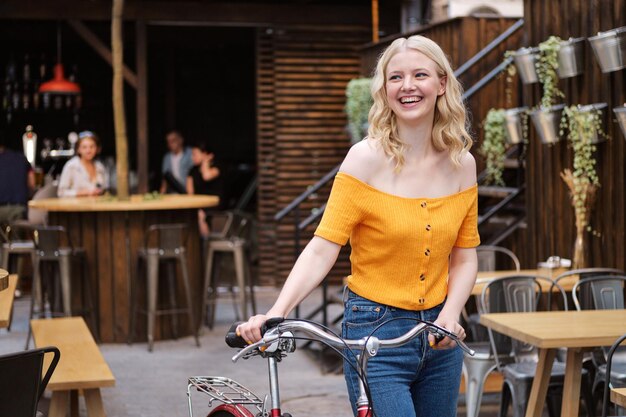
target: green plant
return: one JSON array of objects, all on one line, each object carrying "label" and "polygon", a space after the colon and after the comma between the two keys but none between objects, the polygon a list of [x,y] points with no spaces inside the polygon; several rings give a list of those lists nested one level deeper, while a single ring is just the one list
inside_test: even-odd
[{"label": "green plant", "polygon": [[558,58],[561,40],[558,36],[550,36],[548,39],[538,45],[539,51],[539,56],[535,63],[538,78],[542,85],[542,91],[541,106],[547,108],[555,104],[558,97],[564,97],[563,93],[558,86],[559,77],[557,72],[559,63]]},{"label": "green plant", "polygon": [[607,137],[602,128],[601,111],[597,109],[587,109],[583,110],[578,106],[564,107],[561,123],[561,134],[567,129],[567,138],[573,151],[573,169],[566,169],[560,174],[569,189],[570,196],[575,215],[577,236],[574,254],[574,267],[584,267],[584,231],[591,231],[589,224],[590,216],[597,190],[601,186],[596,170],[597,163],[594,155],[596,148],[594,141],[597,135]]},{"label": "green plant", "polygon": [[515,54],[515,51],[507,50],[504,55],[505,59],[509,61],[509,63],[504,71],[506,75],[505,78],[505,102],[507,107],[511,107],[513,102],[513,90],[512,85],[514,80],[517,73],[517,68],[515,65],[513,58]]},{"label": "green plant", "polygon": [[365,137],[367,133],[367,124],[369,111],[373,103],[370,90],[372,81],[371,78],[357,78],[350,81],[346,87],[346,101],[345,110],[348,120],[348,126],[353,143],[356,143]]},{"label": "green plant", "polygon": [[502,174],[504,168],[504,164],[506,148],[506,125],[505,110],[492,108],[488,112],[482,124],[484,133],[483,141],[480,148],[480,152],[485,158],[487,175],[486,182],[497,185],[504,185]]}]

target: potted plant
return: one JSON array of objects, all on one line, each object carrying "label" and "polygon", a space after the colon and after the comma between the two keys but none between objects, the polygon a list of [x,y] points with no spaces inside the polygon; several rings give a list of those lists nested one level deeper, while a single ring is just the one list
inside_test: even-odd
[{"label": "potted plant", "polygon": [[485,157],[487,175],[486,180],[487,183],[505,186],[502,176],[502,172],[504,167],[504,163],[506,147],[506,127],[505,110],[492,108],[488,112],[482,124],[484,135],[480,150],[480,154]]},{"label": "potted plant", "polygon": [[573,169],[566,169],[561,173],[561,177],[569,188],[572,206],[575,214],[576,232],[576,238],[574,246],[573,263],[573,268],[580,268],[585,267],[585,233],[592,230],[589,226],[590,216],[597,190],[600,186],[599,180],[596,170],[596,160],[594,156],[596,149],[595,139],[597,135],[607,137],[602,128],[601,113],[600,109],[577,106],[572,106],[563,108],[563,116],[560,127],[567,130],[567,138],[573,151]]},{"label": "potted plant", "polygon": [[537,47],[526,48],[526,47],[521,48],[514,52],[507,52],[508,56],[512,56],[523,83],[530,84],[541,81],[540,75],[542,63],[541,58],[545,56],[545,52],[554,53],[557,59],[556,73],[559,78],[569,78],[583,73],[583,48],[585,38],[570,38],[567,40],[562,40],[556,36],[552,36]]},{"label": "potted plant", "polygon": [[371,78],[358,78],[350,80],[346,87],[346,101],[345,110],[348,120],[348,128],[352,142],[355,143],[363,139],[367,133],[368,119],[369,111],[373,103],[371,95]]},{"label": "potted plant", "polygon": [[597,36],[589,37],[589,41],[591,45],[602,72],[605,73],[616,71],[626,67],[626,58],[624,55],[624,46],[626,43],[626,26],[603,32],[599,32]]},{"label": "potted plant", "polygon": [[558,52],[558,66],[557,71],[559,78],[570,78],[582,74],[584,63],[583,55],[585,38],[579,37],[581,38],[570,38],[559,43]]},{"label": "potted plant", "polygon": [[539,54],[536,64],[537,74],[542,86],[542,95],[539,108],[530,112],[531,117],[542,142],[544,143],[551,144],[558,142],[560,138],[558,134],[559,130],[559,124],[563,105],[555,105],[558,98],[564,97],[563,93],[558,86],[558,73],[559,61],[558,54],[560,47],[561,39],[555,36],[551,36],[545,41],[539,44]]},{"label": "potted plant", "polygon": [[532,84],[538,82],[539,80],[536,69],[536,63],[539,50],[536,48],[531,48],[523,47],[509,54],[513,56],[515,65],[522,81],[525,84]]}]

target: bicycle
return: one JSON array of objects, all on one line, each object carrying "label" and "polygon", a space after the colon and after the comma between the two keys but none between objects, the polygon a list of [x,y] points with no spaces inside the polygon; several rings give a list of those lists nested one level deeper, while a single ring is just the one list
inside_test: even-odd
[{"label": "bicycle", "polygon": [[[355,355],[360,382],[359,386],[360,394],[357,403],[357,417],[372,417],[371,401],[366,376],[367,363],[370,358],[375,357],[381,348],[397,347],[407,343],[427,331],[434,335],[438,342],[446,336],[452,338],[463,351],[472,356],[474,352],[453,333],[431,322],[421,321],[404,335],[392,339],[382,340],[373,335],[354,340],[343,339],[322,325],[308,321],[279,318],[272,318],[267,321],[263,330],[263,338],[259,341],[249,345],[235,333],[238,323],[233,324],[226,335],[226,343],[232,348],[243,348],[231,358],[234,363],[241,358],[248,359],[255,356],[260,356],[267,359],[270,384],[270,394],[262,399],[241,384],[229,378],[217,376],[198,376],[189,378],[187,389],[189,416],[193,417],[191,393],[193,389],[209,396],[209,407],[216,401],[222,403],[209,412],[208,417],[293,417],[288,413],[282,413],[281,409],[278,379],[278,364],[287,354],[295,352],[295,339],[314,340],[325,344],[343,356],[339,349],[348,348],[360,352]],[[308,338],[294,336],[294,332],[304,333]],[[255,414],[249,409],[256,409]]]}]

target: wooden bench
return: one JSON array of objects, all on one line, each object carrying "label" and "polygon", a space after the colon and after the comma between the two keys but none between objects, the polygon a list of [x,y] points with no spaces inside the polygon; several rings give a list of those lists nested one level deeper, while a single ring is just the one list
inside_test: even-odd
[{"label": "wooden bench", "polygon": [[18,275],[8,275],[8,286],[0,292],[0,328],[8,327],[10,322],[15,291],[18,279]]},{"label": "wooden bench", "polygon": [[[82,317],[68,317],[51,319],[31,320],[30,323],[36,347],[55,346],[61,351],[61,357],[56,369],[48,384],[47,389],[53,392],[48,417],[65,417],[69,408],[73,409],[71,416],[78,415],[78,399],[79,389],[83,393],[85,400],[88,417],[104,417],[105,413],[99,388],[115,386],[115,379]],[[44,369],[48,366],[46,362]]]}]

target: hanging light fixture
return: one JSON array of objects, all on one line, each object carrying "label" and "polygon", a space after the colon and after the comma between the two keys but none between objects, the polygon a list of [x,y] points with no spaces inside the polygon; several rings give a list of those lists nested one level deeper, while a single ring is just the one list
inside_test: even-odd
[{"label": "hanging light fixture", "polygon": [[42,83],[39,89],[39,93],[43,93],[65,95],[73,95],[80,94],[81,90],[79,85],[77,83],[67,80],[64,76],[64,69],[61,60],[61,23],[57,22],[57,62],[54,67],[54,74],[52,80]]}]

